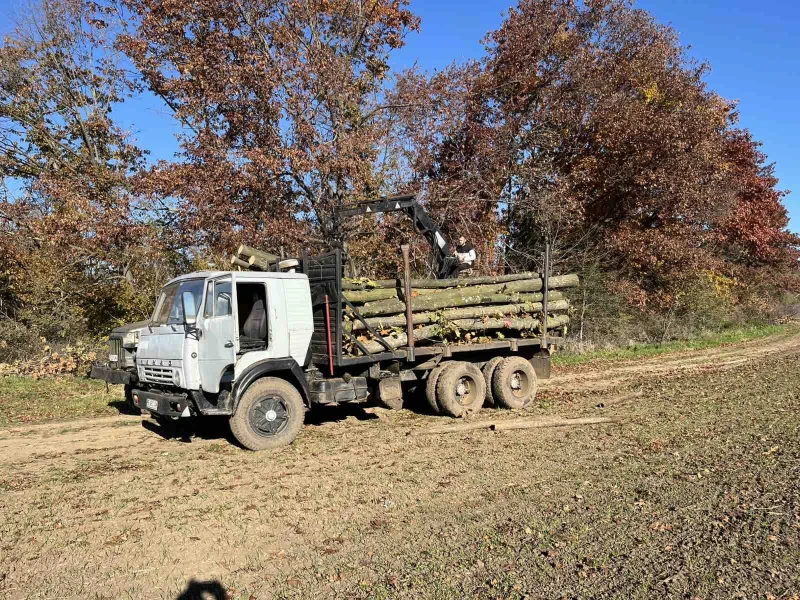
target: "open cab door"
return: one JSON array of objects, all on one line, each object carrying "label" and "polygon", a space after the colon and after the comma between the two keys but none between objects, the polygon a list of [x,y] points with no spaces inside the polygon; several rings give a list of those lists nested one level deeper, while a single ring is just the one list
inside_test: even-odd
[{"label": "open cab door", "polygon": [[219,393],[221,379],[226,369],[234,364],[238,348],[238,333],[236,309],[237,305],[236,288],[233,274],[229,274],[207,281],[202,319],[197,320],[202,323],[200,328],[202,332],[198,341],[198,360],[201,388],[210,393]]}]

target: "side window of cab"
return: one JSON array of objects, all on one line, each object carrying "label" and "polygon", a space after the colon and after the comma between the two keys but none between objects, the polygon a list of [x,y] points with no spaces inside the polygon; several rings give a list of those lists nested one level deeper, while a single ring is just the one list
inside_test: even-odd
[{"label": "side window of cab", "polygon": [[214,281],[208,281],[206,289],[204,304],[204,318],[209,318],[213,317],[214,309]]},{"label": "side window of cab", "polygon": [[215,316],[228,316],[232,315],[232,284],[230,280],[215,281],[214,297],[215,299]]},{"label": "side window of cab", "polygon": [[205,294],[203,315],[206,319],[215,317],[232,316],[232,285],[230,280],[212,280],[207,283]]}]

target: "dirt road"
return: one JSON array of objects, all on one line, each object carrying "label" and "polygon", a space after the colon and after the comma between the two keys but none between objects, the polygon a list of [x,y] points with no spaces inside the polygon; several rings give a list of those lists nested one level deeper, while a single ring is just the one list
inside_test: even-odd
[{"label": "dirt road", "polygon": [[[624,424],[500,433],[482,431],[446,436],[418,435],[421,430],[445,420],[412,412],[352,409],[326,412],[307,425],[296,443],[280,454],[250,454],[228,443],[224,423],[206,424],[200,431],[166,430],[132,416],[0,429],[0,597],[176,598],[196,581],[231,598],[335,597],[480,598],[624,597],[781,598],[800,593],[800,335],[794,333],[709,351],[687,352],[643,360],[563,369],[542,386],[539,405],[525,414],[556,416],[615,416]],[[475,419],[511,418],[519,414],[486,410]]]}]

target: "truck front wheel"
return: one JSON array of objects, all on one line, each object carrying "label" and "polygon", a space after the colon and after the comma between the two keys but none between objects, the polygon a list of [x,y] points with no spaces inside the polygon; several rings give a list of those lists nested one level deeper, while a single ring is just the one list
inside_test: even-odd
[{"label": "truck front wheel", "polygon": [[129,410],[136,415],[141,415],[141,411],[134,402],[133,397],[133,386],[130,384],[125,384],[124,387],[124,395],[125,401]]},{"label": "truck front wheel", "polygon": [[266,377],[258,380],[249,386],[243,395],[236,411],[230,420],[231,431],[236,438],[245,448],[255,451],[278,448],[289,445],[297,436],[304,422],[305,407],[301,395],[295,387],[285,380],[272,377]]}]

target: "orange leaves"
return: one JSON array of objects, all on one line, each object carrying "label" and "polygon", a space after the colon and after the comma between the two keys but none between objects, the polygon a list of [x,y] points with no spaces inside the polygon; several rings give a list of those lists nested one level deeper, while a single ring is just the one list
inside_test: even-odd
[{"label": "orange leaves", "polygon": [[221,251],[234,247],[242,239],[276,251],[281,245],[291,252],[308,243],[315,230],[324,237],[331,207],[349,197],[371,195],[383,185],[375,171],[380,137],[385,134],[385,112],[377,102],[388,67],[388,51],[401,45],[405,33],[418,26],[418,19],[398,0],[377,0],[365,12],[355,3],[339,0],[285,3],[278,11],[273,2],[200,2],[189,5],[148,0],[128,0],[136,26],[131,36],[121,42],[152,87],[164,95],[189,127],[183,141],[187,156],[183,165],[162,165],[141,181],[144,188],[161,197],[177,197],[183,229],[193,233],[193,242]]},{"label": "orange leaves", "polygon": [[776,189],[778,183],[773,166],[766,163],[766,156],[760,149],[760,143],[754,141],[747,130],[733,130],[726,135],[726,169],[736,190],[735,205],[723,223],[721,229],[731,258],[737,262],[750,266],[762,264],[787,267],[795,265],[799,255],[800,237],[787,232],[788,216],[782,199],[785,193]]}]

